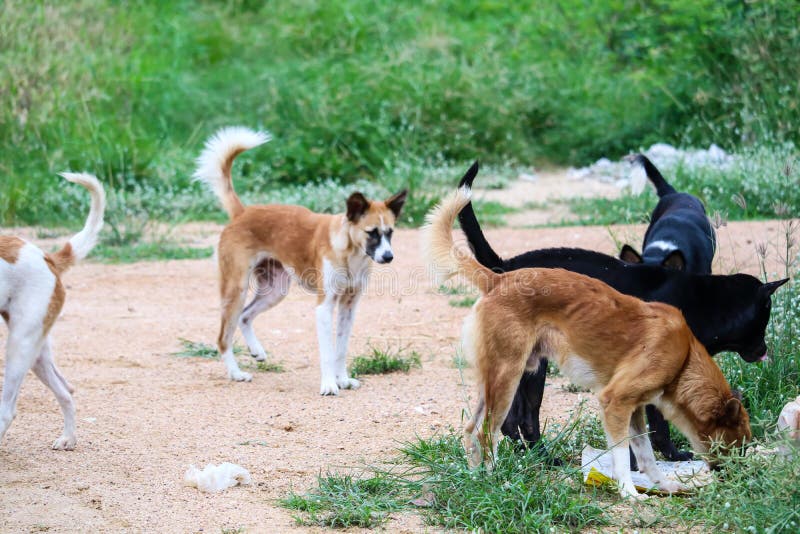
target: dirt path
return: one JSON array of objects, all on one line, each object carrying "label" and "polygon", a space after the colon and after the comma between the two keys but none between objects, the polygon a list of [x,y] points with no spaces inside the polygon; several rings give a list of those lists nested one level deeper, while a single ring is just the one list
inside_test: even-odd
[{"label": "dirt path", "polygon": [[[0,532],[41,531],[219,532],[221,528],[243,527],[249,531],[289,531],[298,528],[289,514],[274,503],[291,489],[306,490],[320,471],[377,462],[391,456],[398,442],[459,428],[466,398],[473,394],[469,375],[465,388],[453,363],[454,349],[466,309],[449,307],[447,298],[429,288],[418,250],[419,231],[405,230],[395,234],[396,260],[389,268],[375,268],[370,293],[358,309],[350,355],[363,353],[369,345],[410,347],[422,356],[422,368],[403,374],[364,378],[362,388],[330,399],[318,396],[319,369],[313,317],[314,299],[296,288],[280,307],[259,317],[255,328],[273,358],[285,366],[285,373],[257,373],[252,383],[229,383],[219,360],[173,357],[181,338],[214,343],[218,321],[216,267],[211,260],[110,265],[84,263],[65,275],[69,298],[54,331],[57,361],[77,390],[79,443],[75,452],[53,452],[48,447],[60,431],[61,416],[52,395],[31,375],[23,385],[17,418],[0,446]],[[581,246],[613,253],[617,246],[606,228],[586,227],[533,230],[500,229],[488,232],[489,239],[503,256],[536,247]],[[720,256],[718,272],[741,270],[758,273],[754,244],[779,242],[780,223],[733,223],[719,231]],[[181,485],[188,464],[236,462],[251,471],[254,484],[211,496]],[[548,386],[543,416],[562,421],[579,396],[562,390],[556,383]],[[388,524],[389,531],[416,531],[424,527],[416,516],[406,515]],[[644,227],[617,227],[612,232],[639,245]],[[211,240],[219,228],[191,226],[192,240]],[[779,270],[775,252],[770,252],[771,270]],[[0,329],[0,342],[4,343],[5,329]]]}]

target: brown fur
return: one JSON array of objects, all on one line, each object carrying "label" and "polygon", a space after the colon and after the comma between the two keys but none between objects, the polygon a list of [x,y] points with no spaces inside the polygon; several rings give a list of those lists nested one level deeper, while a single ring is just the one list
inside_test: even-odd
[{"label": "brown fur", "polygon": [[24,245],[26,241],[14,236],[0,236],[0,258],[10,264],[12,264],[16,262],[18,258],[20,250]]},{"label": "brown fur", "polygon": [[74,264],[71,245],[68,242],[60,251],[52,255],[46,255],[45,260],[48,267],[55,277],[55,285],[48,306],[42,329],[45,336],[47,335],[58,317],[63,307],[65,301],[66,293],[60,275],[70,266]]},{"label": "brown fur", "polygon": [[315,293],[319,303],[324,298],[323,277],[323,260],[327,259],[337,271],[348,272],[351,258],[361,255],[366,236],[364,229],[379,226],[382,216],[385,225],[394,226],[395,215],[385,202],[371,201],[365,214],[355,223],[349,222],[344,214],[332,215],[315,213],[301,206],[281,205],[246,206],[241,213],[226,226],[221,235],[218,252],[220,277],[221,299],[226,304],[223,310],[222,326],[218,340],[220,351],[224,352],[227,348],[227,329],[237,327],[232,317],[237,314],[243,303],[240,297],[256,264],[256,259],[261,255],[265,255],[283,268],[291,271],[304,288]]},{"label": "brown fur", "polygon": [[[751,438],[749,419],[739,400],[734,395],[720,370],[691,332],[679,310],[669,305],[645,302],[618,292],[598,280],[560,269],[522,269],[501,274],[492,273],[466,253],[454,248],[451,227],[457,214],[470,198],[463,190],[430,215],[424,238],[431,262],[445,278],[457,272],[474,283],[483,293],[465,327],[465,349],[474,356],[483,393],[479,409],[465,430],[468,449],[472,449],[472,463],[480,462],[492,438],[496,441],[523,371],[537,369],[540,357],[550,358],[575,382],[598,393],[605,428],[611,444],[630,438],[629,428],[643,428],[643,406],[654,403],[691,441],[696,451],[707,452],[712,440],[739,447]],[[491,437],[484,434],[484,425],[490,431]]]}]

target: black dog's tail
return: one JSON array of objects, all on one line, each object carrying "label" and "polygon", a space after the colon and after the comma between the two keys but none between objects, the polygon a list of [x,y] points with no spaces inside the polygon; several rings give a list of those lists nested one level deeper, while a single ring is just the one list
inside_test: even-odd
[{"label": "black dog's tail", "polygon": [[[470,246],[473,250],[476,258],[480,264],[496,272],[503,272],[503,261],[492,248],[486,239],[479,224],[473,209],[471,201],[458,213],[458,218],[461,228],[467,239]],[[459,183],[459,188],[465,187],[472,188],[472,184],[479,170],[479,164],[477,160],[469,169]]]},{"label": "black dog's tail", "polygon": [[648,179],[653,183],[656,189],[658,196],[662,197],[668,194],[672,194],[677,192],[664,178],[655,166],[647,157],[642,154],[637,154],[629,157],[633,164],[642,166]]}]

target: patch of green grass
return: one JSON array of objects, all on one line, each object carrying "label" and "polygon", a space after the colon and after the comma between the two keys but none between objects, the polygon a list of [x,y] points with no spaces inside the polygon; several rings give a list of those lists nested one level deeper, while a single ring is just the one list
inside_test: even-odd
[{"label": "patch of green grass", "polygon": [[443,285],[438,288],[439,293],[457,297],[448,300],[449,305],[455,307],[470,307],[474,305],[478,297],[478,293],[474,288],[458,285]]},{"label": "patch of green grass", "polygon": [[[185,338],[178,338],[183,348],[179,351],[173,353],[174,356],[181,357],[193,357],[210,359],[214,359],[218,358],[218,351],[217,347],[206,343],[193,341]],[[235,345],[233,350],[235,354],[243,354],[244,350],[241,346]]]},{"label": "patch of green grass", "polygon": [[[800,478],[800,456],[796,448],[794,456],[752,453],[745,456],[726,456],[720,462],[721,472],[715,481],[682,498],[658,499],[660,523],[671,528],[687,531],[695,527],[710,531],[791,533],[800,531],[800,486],[797,482]],[[774,448],[779,442],[768,440],[757,443],[764,448]]]},{"label": "patch of green grass", "polygon": [[411,351],[408,356],[403,356],[404,349],[402,348],[395,350],[387,348],[383,349],[376,347],[370,347],[371,353],[365,356],[358,356],[353,359],[350,370],[353,377],[364,375],[384,374],[402,371],[407,372],[413,367],[421,367],[421,356],[415,351]]},{"label": "patch of green grass", "polygon": [[348,528],[352,527],[369,528],[381,525],[388,519],[389,513],[408,508],[406,484],[389,473],[379,472],[372,476],[364,477],[328,473],[317,478],[318,487],[305,494],[291,493],[279,502],[284,507],[299,513],[294,516],[298,524],[308,526],[312,525],[333,528]]},{"label": "patch of green grass", "polygon": [[552,526],[574,530],[605,526],[609,520],[595,489],[582,486],[580,470],[575,467],[551,467],[536,449],[518,453],[507,440],[501,442],[498,460],[491,474],[483,468],[472,470],[468,468],[459,436],[451,434],[427,439],[418,439],[403,446],[388,468],[369,468],[359,476],[328,474],[319,478],[316,487],[305,494],[292,493],[280,504],[300,513],[295,517],[299,523],[326,526],[375,526],[386,520],[389,513],[403,511],[415,511],[423,516],[428,524],[454,530],[510,533],[549,530]]},{"label": "patch of green grass", "polygon": [[254,370],[258,372],[273,373],[281,373],[285,372],[285,368],[281,363],[268,360],[264,361],[257,361],[252,359],[243,362],[245,363],[240,362],[240,366],[248,370]]},{"label": "patch of green grass", "polygon": [[168,242],[145,242],[141,243],[115,246],[102,244],[93,250],[92,257],[104,263],[133,263],[143,261],[156,261],[198,259],[211,258],[214,249],[210,247],[186,247]]},{"label": "patch of green grass", "polygon": [[[285,371],[283,364],[271,360],[261,361],[257,361],[251,357],[245,348],[234,344],[233,351],[241,368],[251,371],[264,372],[281,373]],[[216,347],[206,343],[192,341],[184,338],[180,338],[183,349],[172,354],[178,357],[192,357],[210,359],[219,359],[219,354]]]}]

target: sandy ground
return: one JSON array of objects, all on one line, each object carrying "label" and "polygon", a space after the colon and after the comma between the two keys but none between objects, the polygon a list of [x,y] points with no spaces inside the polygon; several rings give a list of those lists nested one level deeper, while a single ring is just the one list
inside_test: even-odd
[{"label": "sandy ground", "polygon": [[[296,288],[279,307],[259,317],[255,328],[273,359],[285,367],[284,373],[256,373],[252,383],[230,383],[219,360],[175,357],[180,337],[213,344],[218,328],[217,270],[212,260],[105,265],[88,262],[76,267],[65,276],[69,297],[54,331],[57,362],[76,389],[79,446],[72,452],[54,452],[48,447],[60,433],[62,419],[53,396],[31,374],[23,386],[17,417],[0,446],[0,531],[99,532],[219,532],[223,528],[242,528],[253,532],[302,530],[275,501],[291,489],[306,490],[320,472],[374,463],[390,457],[399,442],[461,427],[461,414],[473,392],[470,375],[464,384],[453,362],[461,321],[468,310],[450,307],[447,298],[429,287],[418,250],[419,231],[403,230],[395,233],[395,263],[374,269],[370,291],[358,308],[350,354],[363,354],[371,343],[380,347],[406,347],[421,354],[423,367],[405,374],[365,377],[358,391],[345,391],[338,397],[319,397],[318,356],[314,325],[314,298]],[[622,239],[640,244],[644,226],[612,228],[503,229],[486,232],[501,255],[548,246],[581,246],[613,253]],[[719,230],[719,273],[740,270],[758,274],[755,243],[770,243],[770,270],[781,271],[776,254],[780,241],[780,222],[731,224]],[[251,472],[254,484],[209,496],[181,485],[186,466],[225,461],[241,464]],[[565,392],[556,380],[545,395],[544,417],[563,421],[580,396]],[[190,225],[177,233],[199,244],[214,242],[219,226]],[[419,531],[427,529],[415,515],[402,515],[387,525],[389,531]]]}]

